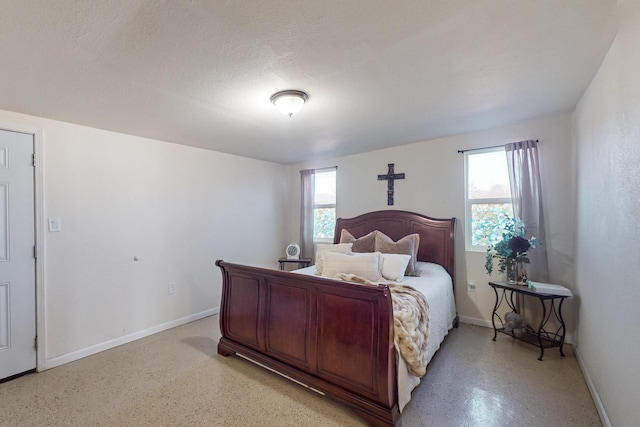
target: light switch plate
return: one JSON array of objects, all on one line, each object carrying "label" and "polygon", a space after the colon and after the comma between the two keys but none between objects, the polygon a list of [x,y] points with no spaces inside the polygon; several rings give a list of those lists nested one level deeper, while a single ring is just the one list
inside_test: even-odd
[{"label": "light switch plate", "polygon": [[48,228],[49,232],[60,232],[61,230],[61,222],[59,217],[52,217],[48,218]]}]

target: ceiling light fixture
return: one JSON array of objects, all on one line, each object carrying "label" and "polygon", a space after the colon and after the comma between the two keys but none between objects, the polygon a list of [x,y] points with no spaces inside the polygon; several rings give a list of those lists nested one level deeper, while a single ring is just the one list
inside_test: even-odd
[{"label": "ceiling light fixture", "polygon": [[280,112],[290,117],[294,114],[298,113],[308,98],[307,93],[296,90],[286,90],[275,93],[271,96],[270,100]]}]

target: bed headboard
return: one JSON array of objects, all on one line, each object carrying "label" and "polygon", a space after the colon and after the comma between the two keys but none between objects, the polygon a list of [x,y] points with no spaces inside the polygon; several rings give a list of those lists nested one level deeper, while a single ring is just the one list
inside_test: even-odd
[{"label": "bed headboard", "polygon": [[417,257],[418,261],[430,262],[442,265],[450,275],[455,285],[455,248],[454,244],[455,218],[439,219],[412,212],[396,210],[384,210],[366,213],[352,218],[337,218],[334,236],[334,243],[339,243],[341,230],[346,229],[356,238],[362,237],[372,231],[379,230],[396,241],[407,235],[416,233],[420,235],[420,243]]}]

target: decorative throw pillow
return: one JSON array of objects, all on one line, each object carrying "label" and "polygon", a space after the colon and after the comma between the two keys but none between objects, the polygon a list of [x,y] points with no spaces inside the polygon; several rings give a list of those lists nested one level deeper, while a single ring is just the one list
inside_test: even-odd
[{"label": "decorative throw pillow", "polygon": [[322,272],[322,276],[332,278],[341,273],[354,275],[375,282],[380,280],[382,275],[382,270],[381,255],[379,252],[367,253],[354,253],[350,255],[332,252],[328,252],[323,255],[324,259],[324,267]]},{"label": "decorative throw pillow", "polygon": [[323,266],[324,262],[323,255],[328,252],[333,252],[345,254],[352,254],[352,243],[343,243],[334,245],[328,244],[319,244],[316,248],[316,273],[314,274],[320,275],[322,274]]},{"label": "decorative throw pillow", "polygon": [[395,242],[383,233],[379,231],[376,235],[375,250],[382,253],[401,254],[411,255],[411,259],[406,269],[405,276],[414,276],[419,274],[416,269],[417,255],[419,247],[419,234],[414,234],[408,235]]},{"label": "decorative throw pillow", "polygon": [[375,252],[375,237],[378,231],[373,231],[366,235],[359,238],[355,238],[350,232],[345,229],[341,230],[340,243],[353,243],[352,251],[361,253],[364,252]]},{"label": "decorative throw pillow", "polygon": [[394,281],[395,282],[401,282],[405,274],[408,265],[411,259],[411,255],[401,254],[393,254],[381,253],[382,263],[382,275],[385,279]]}]

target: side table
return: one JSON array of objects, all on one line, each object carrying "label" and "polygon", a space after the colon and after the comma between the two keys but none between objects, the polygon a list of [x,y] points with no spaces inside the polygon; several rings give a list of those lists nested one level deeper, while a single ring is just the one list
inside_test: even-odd
[{"label": "side table", "polygon": [[298,267],[302,268],[307,267],[309,266],[311,262],[311,258],[305,258],[291,259],[284,257],[282,257],[278,259],[279,265],[280,270],[284,270],[284,268],[285,264],[290,263],[294,263],[298,265]]},{"label": "side table", "polygon": [[[541,293],[521,285],[513,285],[501,282],[488,282],[495,292],[496,300],[492,315],[492,322],[494,330],[493,341],[496,341],[498,332],[508,335],[515,339],[540,347],[540,356],[538,360],[542,361],[545,348],[558,347],[562,357],[564,357],[563,348],[566,331],[564,320],[562,316],[562,307],[564,300],[569,296],[550,293]],[[504,302],[512,311],[517,312],[515,300],[520,295],[527,295],[538,299],[542,307],[542,317],[539,325],[536,330],[528,324],[524,333],[517,335],[510,331],[505,330],[505,322],[498,313],[499,308]],[[561,324],[556,330],[549,331],[545,328],[552,316]]]}]

